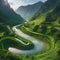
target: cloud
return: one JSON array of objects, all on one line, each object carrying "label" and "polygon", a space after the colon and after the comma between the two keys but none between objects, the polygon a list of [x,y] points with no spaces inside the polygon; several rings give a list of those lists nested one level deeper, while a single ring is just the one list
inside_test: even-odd
[{"label": "cloud", "polygon": [[24,5],[24,1],[20,0],[21,1],[17,0],[16,1],[14,0],[8,0],[9,3],[12,9],[13,8],[15,11],[19,6]]}]

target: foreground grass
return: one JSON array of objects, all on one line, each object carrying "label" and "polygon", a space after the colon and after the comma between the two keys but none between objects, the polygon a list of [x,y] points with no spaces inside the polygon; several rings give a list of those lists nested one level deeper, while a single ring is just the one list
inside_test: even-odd
[{"label": "foreground grass", "polygon": [[3,49],[1,48],[8,50],[9,47],[12,47],[23,50],[29,50],[33,48],[33,45],[30,41],[30,44],[28,40],[27,43],[28,41],[29,45],[25,45],[15,39],[16,38],[10,37],[4,37],[4,38],[0,40],[0,48]]},{"label": "foreground grass", "polygon": [[[31,56],[24,56],[26,55],[22,56],[21,55],[17,56],[13,54],[8,51],[5,50],[3,44],[2,46],[0,45],[1,46],[0,51],[0,60],[60,60],[60,55],[58,51],[60,51],[59,47],[60,49],[60,41],[57,41],[55,44],[55,41],[53,37],[48,36],[48,39],[44,37],[46,37],[46,36],[41,34],[35,33],[37,32],[32,32],[32,31],[28,29],[28,31],[26,28],[26,31],[23,27],[21,30],[23,31],[24,30],[26,32],[23,32],[34,37],[41,40],[46,43],[49,43],[47,47],[48,47],[48,50],[44,51],[46,52],[40,53],[35,54],[37,55]],[[1,39],[0,38],[0,42],[1,42],[7,39],[12,40],[14,41],[15,41],[15,44],[16,42],[14,38],[12,36],[12,39],[11,38],[11,37],[6,37]],[[28,43],[28,40],[25,39],[16,35],[14,37],[15,37],[21,40],[26,43]],[[31,41],[30,44],[32,43]],[[7,40],[7,41],[8,41],[9,40]],[[29,48],[30,48],[30,47],[29,46]]]}]

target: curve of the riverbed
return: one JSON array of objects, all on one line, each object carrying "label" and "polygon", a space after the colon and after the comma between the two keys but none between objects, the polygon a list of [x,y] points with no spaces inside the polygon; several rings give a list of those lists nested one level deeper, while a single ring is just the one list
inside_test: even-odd
[{"label": "curve of the riverbed", "polygon": [[[20,36],[30,41],[34,44],[34,48],[30,50],[23,50],[17,49],[13,47],[9,47],[9,49],[8,50],[13,53],[15,54],[19,54],[26,55],[34,54],[45,51],[46,49],[46,44],[43,42],[35,38],[24,33],[20,30],[16,28],[16,27],[20,26],[18,25],[16,26],[15,26],[12,28],[15,33]],[[25,45],[27,45],[25,43],[16,38],[16,40],[20,42]]]}]

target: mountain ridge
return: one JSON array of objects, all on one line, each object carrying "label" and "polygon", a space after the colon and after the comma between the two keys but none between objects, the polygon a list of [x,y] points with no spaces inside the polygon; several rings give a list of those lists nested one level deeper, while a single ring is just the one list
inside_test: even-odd
[{"label": "mountain ridge", "polygon": [[[33,21],[31,20],[31,21],[29,21],[27,24],[25,24],[25,27],[29,28],[30,30],[34,31],[34,32],[41,33],[46,35],[51,35],[51,36],[54,36],[55,38],[57,38],[57,39],[59,38],[58,35],[60,36],[60,28],[59,27],[60,27],[60,0],[57,6],[55,6],[54,8],[52,8],[52,11],[49,12],[49,13],[47,13],[44,15],[44,14],[42,16],[38,18],[36,18],[36,20],[33,20]],[[42,17],[42,18],[41,17]],[[42,21],[42,22],[41,22]]]},{"label": "mountain ridge", "polygon": [[55,0],[47,0],[41,7],[38,12],[34,13],[36,14],[30,19],[33,20],[34,20],[43,14],[48,12],[50,10],[54,8],[58,5],[60,1],[58,0],[59,1]]},{"label": "mountain ridge", "polygon": [[43,2],[40,1],[36,3],[31,5],[23,6],[19,7],[16,11],[19,15],[21,15],[24,19],[29,20],[39,9],[43,3]]},{"label": "mountain ridge", "polygon": [[16,14],[12,8],[10,8],[10,6],[8,2],[7,1],[7,0],[6,1],[2,0],[0,0],[0,22],[3,23],[3,22],[7,24],[12,25],[12,26],[15,25],[22,23],[25,21],[21,16]]}]

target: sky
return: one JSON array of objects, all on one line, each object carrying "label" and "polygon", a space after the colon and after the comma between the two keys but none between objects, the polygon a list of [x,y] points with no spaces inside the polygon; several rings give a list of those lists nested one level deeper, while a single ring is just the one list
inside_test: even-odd
[{"label": "sky", "polygon": [[9,3],[12,9],[13,8],[15,11],[18,7],[28,5],[29,4],[33,4],[39,1],[41,1],[45,2],[47,0],[8,0]]}]

